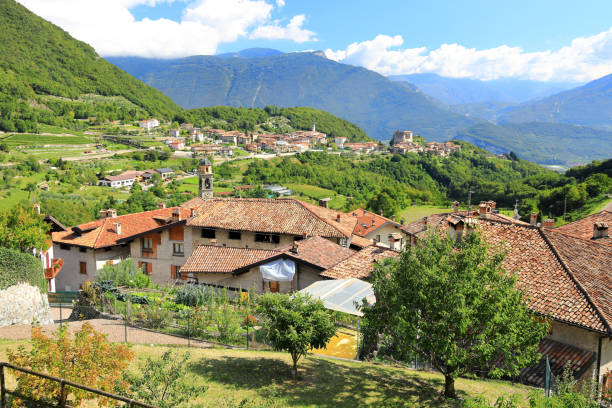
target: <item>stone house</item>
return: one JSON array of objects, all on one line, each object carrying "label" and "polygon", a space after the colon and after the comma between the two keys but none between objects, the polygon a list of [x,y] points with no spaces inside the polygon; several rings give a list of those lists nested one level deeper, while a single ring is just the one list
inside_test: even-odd
[{"label": "stone house", "polygon": [[[254,290],[258,293],[269,292],[287,293],[303,289],[316,281],[323,279],[321,273],[341,261],[353,255],[354,251],[348,248],[341,246],[321,237],[311,237],[284,247],[279,247],[271,250],[267,249],[239,248],[208,245],[198,246],[187,260],[181,271],[182,278],[194,283],[205,284],[218,287],[223,287],[233,290]],[[267,279],[261,268],[280,263],[280,260],[291,269],[290,276],[282,280]]]}]

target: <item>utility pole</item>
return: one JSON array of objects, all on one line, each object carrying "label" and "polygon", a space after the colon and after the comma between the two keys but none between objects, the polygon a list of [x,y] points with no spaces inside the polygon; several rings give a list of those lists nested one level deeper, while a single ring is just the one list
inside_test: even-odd
[{"label": "utility pole", "polygon": [[468,190],[468,216],[470,215],[471,205],[471,197],[474,192],[475,191],[470,190],[469,192]]},{"label": "utility pole", "polygon": [[564,199],[564,206],[563,221],[565,221],[566,217],[567,200],[567,196],[565,196]]}]

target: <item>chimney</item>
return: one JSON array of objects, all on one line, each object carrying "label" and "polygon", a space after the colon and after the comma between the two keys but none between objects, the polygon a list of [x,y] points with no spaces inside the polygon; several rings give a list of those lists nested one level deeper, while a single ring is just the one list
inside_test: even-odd
[{"label": "chimney", "polygon": [[454,201],[452,204],[453,213],[457,213],[459,210],[459,203],[458,201]]},{"label": "chimney", "polygon": [[177,222],[181,220],[180,208],[175,208],[172,213],[172,222]]},{"label": "chimney", "polygon": [[361,215],[366,216],[366,211],[364,208],[363,213],[363,214]]},{"label": "chimney", "polygon": [[555,224],[555,221],[556,220],[548,218],[550,219],[544,219],[542,222],[542,226],[545,228],[554,228]]},{"label": "chimney", "polygon": [[610,235],[609,234],[608,224],[604,222],[596,222],[594,223],[593,234],[593,239],[606,238]]},{"label": "chimney", "polygon": [[323,198],[319,200],[319,206],[324,208],[328,208],[328,201],[331,199],[329,198]]},{"label": "chimney", "polygon": [[375,223],[375,219],[372,219],[371,224],[373,226],[375,226],[376,222]]},{"label": "chimney", "polygon": [[295,254],[299,253],[298,252],[298,246],[297,242],[294,241],[290,250],[290,252],[294,253]]},{"label": "chimney", "polygon": [[166,206],[165,202],[158,202],[157,204],[157,208],[160,209],[165,209],[166,207]]},{"label": "chimney", "polygon": [[336,217],[336,221],[339,222],[341,221],[341,215],[339,212]]},{"label": "chimney", "polygon": [[496,202],[491,200],[487,202],[487,203],[492,211],[494,209],[496,208]]},{"label": "chimney", "polygon": [[427,226],[428,218],[427,216],[423,217],[422,222],[422,223],[425,227]]},{"label": "chimney", "polygon": [[41,214],[41,212],[40,205],[38,203],[34,203],[33,206],[33,208],[37,214]]},{"label": "chimney", "polygon": [[479,205],[479,210],[478,210],[480,218],[481,217],[485,217],[491,212],[491,208],[488,202],[481,201]]},{"label": "chimney", "polygon": [[213,246],[217,246],[217,240],[215,239],[211,239],[210,242],[211,245]]},{"label": "chimney", "polygon": [[194,208],[190,208],[190,216],[193,217],[194,217],[196,213],[196,209]]},{"label": "chimney", "polygon": [[116,209],[108,209],[107,212],[107,218],[115,218],[117,217],[117,213]]},{"label": "chimney", "polygon": [[103,219],[107,217],[107,210],[100,210],[100,219]]},{"label": "chimney", "polygon": [[393,214],[391,218],[392,220],[393,221],[395,222],[396,220],[396,216],[394,215]]},{"label": "chimney", "polygon": [[530,224],[532,225],[536,225],[537,221],[537,213],[531,213],[530,216]]},{"label": "chimney", "polygon": [[114,223],[115,229],[115,231],[117,235],[121,235],[122,233],[122,224],[120,222],[116,222]]}]

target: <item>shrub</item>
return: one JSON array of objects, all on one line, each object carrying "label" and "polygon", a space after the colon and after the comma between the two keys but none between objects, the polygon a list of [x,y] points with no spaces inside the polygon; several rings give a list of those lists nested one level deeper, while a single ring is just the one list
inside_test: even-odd
[{"label": "shrub", "polygon": [[207,286],[199,285],[191,285],[189,284],[178,288],[175,298],[175,303],[181,304],[194,307],[209,305],[214,298],[215,290]]},{"label": "shrub", "polygon": [[170,322],[172,316],[171,312],[161,307],[157,306],[146,306],[138,310],[135,314],[135,318],[146,328],[158,329],[167,326]]},{"label": "shrub", "polygon": [[219,333],[219,339],[220,341],[229,343],[235,340],[239,331],[241,322],[235,314],[232,306],[228,304],[221,304],[213,311],[213,320]]},{"label": "shrub", "polygon": [[159,360],[148,357],[144,365],[141,365],[140,369],[141,375],[128,375],[128,381],[132,386],[135,392],[135,398],[144,402],[152,404],[161,408],[186,406],[189,401],[205,391],[208,387],[200,385],[196,386],[187,384],[185,379],[189,377],[187,369],[190,355],[186,353],[181,356],[174,356],[172,351],[165,351]]},{"label": "shrub", "polygon": [[24,282],[39,288],[42,293],[47,293],[47,288],[46,281],[43,274],[41,261],[32,255],[15,250],[6,248],[0,248],[0,290],[5,289],[16,284]]},{"label": "shrub", "polygon": [[[95,331],[89,323],[84,323],[79,331],[70,336],[65,326],[56,331],[53,338],[46,337],[40,328],[33,328],[31,346],[27,349],[21,345],[15,352],[7,351],[9,362],[18,366],[45,373],[104,391],[113,392],[118,389],[126,390],[128,386],[123,374],[134,354],[127,346],[109,343],[104,335]],[[60,394],[60,384],[23,373],[15,374],[17,381],[16,393],[33,400],[56,405]],[[82,401],[98,397],[83,390],[71,388],[69,406],[81,406]],[[12,406],[29,406],[23,401],[17,398],[12,401]],[[97,401],[98,405],[109,405],[112,401],[102,398]]]}]

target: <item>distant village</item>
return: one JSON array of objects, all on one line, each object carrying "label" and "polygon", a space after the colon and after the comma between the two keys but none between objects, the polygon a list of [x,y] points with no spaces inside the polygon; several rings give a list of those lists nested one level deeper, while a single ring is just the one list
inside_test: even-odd
[{"label": "distant village", "polygon": [[[375,152],[387,152],[403,154],[410,153],[426,153],[446,157],[452,152],[460,150],[461,146],[452,142],[429,142],[424,145],[415,142],[412,131],[406,130],[395,132],[389,146],[379,142],[348,142],[346,137],[327,138],[327,134],[317,131],[314,123],[310,131],[300,130],[282,134],[273,134],[235,131],[211,128],[199,128],[190,123],[180,124],[180,129],[170,129],[165,143],[171,150],[190,150],[194,153],[232,157],[237,146],[242,146],[247,152],[300,153],[313,149],[332,149],[332,142],[337,149],[362,154],[369,154]],[[150,130],[160,125],[158,119],[149,119],[139,122],[140,127],[145,129]],[[189,132],[189,138],[181,137],[181,129]]]}]

